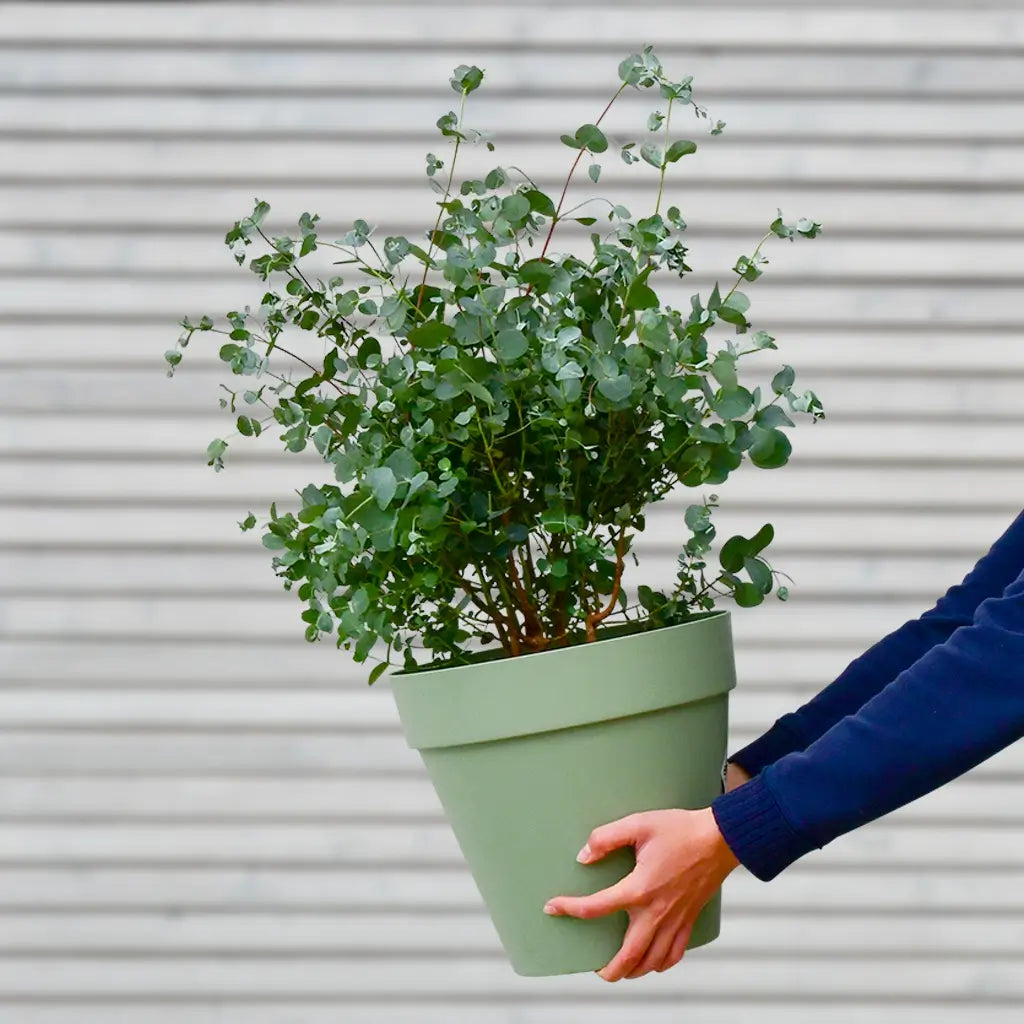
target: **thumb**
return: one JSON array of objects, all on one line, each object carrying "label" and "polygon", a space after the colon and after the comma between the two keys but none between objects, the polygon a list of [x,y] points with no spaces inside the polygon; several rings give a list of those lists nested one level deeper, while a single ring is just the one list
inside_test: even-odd
[{"label": "thumb", "polygon": [[601,859],[612,851],[627,845],[634,845],[640,841],[644,832],[642,815],[632,814],[594,829],[577,857],[579,862],[588,863]]}]

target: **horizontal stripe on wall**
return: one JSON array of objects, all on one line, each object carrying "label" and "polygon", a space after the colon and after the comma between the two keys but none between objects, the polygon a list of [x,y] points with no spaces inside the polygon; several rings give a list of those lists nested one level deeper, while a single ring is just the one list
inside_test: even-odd
[{"label": "horizontal stripe on wall", "polygon": [[[301,17],[303,4],[264,5],[258,19],[248,19],[237,5],[208,3],[185,6],[93,3],[89,8],[66,3],[8,3],[8,17],[0,28],[0,40],[16,44],[41,38],[51,45],[60,40],[106,42],[135,39],[179,45],[200,41],[240,46],[252,43],[310,41],[353,46],[414,44],[419,49],[425,48],[420,9],[410,3],[389,5],[383,18],[372,5],[347,4],[343,18],[322,4],[309,6],[307,17]],[[795,38],[806,49],[832,45],[843,47],[861,46],[874,51],[906,47],[924,50],[975,47],[995,51],[1024,44],[1024,20],[1019,11],[996,9],[983,18],[963,9],[947,10],[939,20],[922,10],[879,9],[868,19],[857,9],[820,7],[816,9],[752,8],[741,16],[717,6],[689,7],[686,17],[664,17],[657,22],[657,37],[661,42],[715,45],[727,37],[732,46],[792,45]],[[431,9],[430,19],[445,22],[444,45],[476,45],[508,38],[525,49],[582,47],[580,14],[572,9],[544,8],[540,17],[535,5],[490,4],[487,9],[457,7],[457,17],[445,18],[443,4]],[[637,25],[637,11],[601,6],[586,15],[586,40],[591,45],[633,38]]]}]

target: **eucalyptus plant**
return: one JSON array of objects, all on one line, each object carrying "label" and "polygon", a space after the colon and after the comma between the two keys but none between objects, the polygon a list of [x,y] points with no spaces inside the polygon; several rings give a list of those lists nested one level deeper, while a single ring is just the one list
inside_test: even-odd
[{"label": "eucalyptus plant", "polygon": [[[683,278],[691,271],[680,209],[663,205],[668,170],[698,149],[694,140],[673,136],[673,116],[689,107],[715,137],[725,128],[692,99],[692,79],[670,80],[650,46],[619,64],[620,86],[597,119],[560,138],[576,155],[557,200],[517,167],[496,166],[482,177],[456,181],[456,164],[463,147],[483,144],[493,153],[492,136],[465,126],[466,101],[485,79],[479,67],[459,66],[450,81],[462,103],[436,122],[451,154],[425,156],[427,181],[438,194],[436,223],[418,241],[396,234],[380,240],[362,218],[339,240],[320,238],[317,214],[303,213],[295,235],[270,237],[263,228],[270,206],[261,200],[224,238],[239,265],[259,246],[248,268],[269,286],[258,309],[228,312],[225,326],[184,318],[177,346],[164,354],[171,376],[195,332],[225,335],[218,357],[250,386],[219,401],[234,418],[236,433],[210,443],[207,462],[219,471],[234,437],[255,438],[273,426],[288,452],[314,446],[334,478],[305,486],[297,513],[270,508],[262,540],[286,589],[298,586],[307,641],[331,634],[361,662],[373,657],[372,683],[397,654],[406,670],[464,663],[490,643],[509,657],[596,639],[615,622],[637,630],[682,622],[713,610],[716,597],[730,596],[743,607],[788,594],[766,557],[773,525],[727,539],[712,563],[714,493],[684,510],[687,531],[674,584],[665,591],[639,586],[636,605],[628,605],[623,573],[649,506],[682,487],[721,484],[747,459],[762,470],[782,467],[791,455],[789,412],[822,418],[822,405],[813,391],[794,392],[794,370],[783,365],[765,389],[741,386],[736,368],[744,355],[777,347],[770,333],[750,330],[749,299],[739,287],[762,276],[768,239],[815,238],[821,225],[805,218],[787,224],[780,213],[751,253],[736,259],[733,286],[692,295],[688,311],[662,303],[654,286],[659,276]],[[624,206],[600,198],[601,218],[565,208],[569,184],[585,156],[593,182],[600,178],[598,158],[614,145],[599,125],[625,89],[655,90],[666,103],[648,117],[644,138],[615,142],[624,163],[652,166],[658,179],[653,213],[636,218]],[[594,228],[587,256],[551,251],[555,229],[565,221]],[[311,277],[307,259],[316,251],[334,253],[347,276]],[[286,328],[316,339],[322,354],[308,358],[294,350]],[[721,323],[733,333],[713,345],[710,336]],[[248,531],[257,524],[251,511],[239,526]]]}]

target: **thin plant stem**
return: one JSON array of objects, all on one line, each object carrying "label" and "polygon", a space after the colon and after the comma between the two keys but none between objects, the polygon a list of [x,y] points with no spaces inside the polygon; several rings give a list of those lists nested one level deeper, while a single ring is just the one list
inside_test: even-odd
[{"label": "thin plant stem", "polygon": [[435,244],[435,240],[444,212],[444,208],[449,198],[454,177],[455,166],[462,138],[462,129],[466,101],[468,94],[464,89],[462,95],[456,138],[443,200],[438,204],[439,208],[438,214],[427,251],[428,260],[424,267],[424,273],[418,292],[415,308],[419,309],[426,283],[427,275]]},{"label": "thin plant stem", "polygon": [[[554,230],[558,222],[561,209],[566,197],[569,185],[586,149],[582,148],[578,151],[565,183],[558,203],[541,253],[539,258],[543,260],[546,255]],[[594,123],[595,125],[599,125],[617,99],[625,89],[628,83],[623,82]],[[527,294],[531,293],[528,288]]]},{"label": "thin plant stem", "polygon": [[660,174],[659,186],[655,210],[655,215],[659,214],[668,164],[667,157],[669,142],[670,122],[674,97],[670,97],[666,113],[665,130],[665,145]]}]

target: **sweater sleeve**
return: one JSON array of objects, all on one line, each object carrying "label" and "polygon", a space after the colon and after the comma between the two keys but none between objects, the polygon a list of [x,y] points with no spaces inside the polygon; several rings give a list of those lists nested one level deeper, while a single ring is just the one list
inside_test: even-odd
[{"label": "sweater sleeve", "polygon": [[1001,594],[1024,568],[1024,515],[1023,511],[960,584],[951,587],[937,603],[918,618],[910,620],[878,642],[850,664],[835,680],[801,708],[778,719],[766,733],[729,757],[753,777],[769,764],[794,751],[803,750],[844,717],[854,713],[898,675],[933,647],[946,641],[958,627],[971,623],[981,601]]},{"label": "sweater sleeve", "polygon": [[853,714],[846,716],[803,751],[789,753],[749,782],[711,804],[724,838],[740,861],[761,880],[770,880],[802,855],[947,783],[1024,736],[1024,575],[1024,571],[1001,595],[981,602],[971,625],[956,629],[947,641],[935,646]]}]

